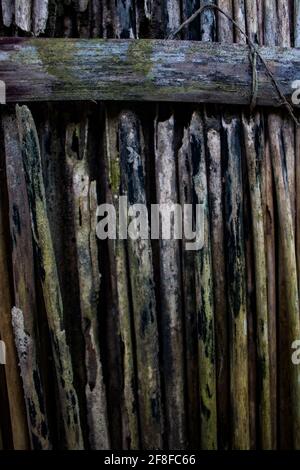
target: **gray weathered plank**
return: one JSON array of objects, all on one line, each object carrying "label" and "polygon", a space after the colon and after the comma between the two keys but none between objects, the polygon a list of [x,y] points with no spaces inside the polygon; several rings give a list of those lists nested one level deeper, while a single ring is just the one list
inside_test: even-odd
[{"label": "gray weathered plank", "polygon": [[[7,102],[55,100],[119,100],[208,102],[213,103],[248,104],[251,98],[252,80],[248,46],[186,41],[135,40],[102,40],[5,38],[0,40],[0,79],[7,83]],[[273,73],[285,96],[289,98],[292,93],[291,83],[300,77],[300,50],[289,48],[279,48],[261,47],[260,51]],[[258,88],[257,105],[279,106],[279,102],[277,94],[263,64],[258,59]]]}]

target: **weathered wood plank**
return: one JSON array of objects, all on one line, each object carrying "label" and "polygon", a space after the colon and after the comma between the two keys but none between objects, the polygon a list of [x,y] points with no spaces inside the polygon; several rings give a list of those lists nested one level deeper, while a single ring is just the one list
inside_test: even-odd
[{"label": "weathered wood plank", "polygon": [[[249,48],[245,45],[231,45],[188,41],[130,40],[94,40],[5,38],[0,40],[0,78],[7,83],[7,102],[54,100],[119,100],[208,102],[213,103],[249,104],[252,91],[252,77],[249,59]],[[289,98],[292,92],[291,83],[300,77],[300,50],[289,48],[271,48],[261,47],[260,52],[272,71],[285,96]],[[257,105],[279,106],[278,97],[262,63],[258,60],[258,88]]]}]

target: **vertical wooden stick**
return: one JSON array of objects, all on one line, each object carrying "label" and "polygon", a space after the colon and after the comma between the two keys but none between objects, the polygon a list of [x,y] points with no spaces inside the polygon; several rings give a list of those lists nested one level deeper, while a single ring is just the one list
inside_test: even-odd
[{"label": "vertical wooden stick", "polygon": [[40,34],[45,32],[48,16],[49,0],[34,0],[33,5],[33,16],[32,14],[33,28],[34,33],[37,37]]},{"label": "vertical wooden stick", "polygon": [[32,4],[31,0],[15,0],[15,19],[16,25],[24,31],[29,32],[31,29],[31,16]]},{"label": "vertical wooden stick", "polygon": [[[112,282],[114,291],[117,296],[116,303],[122,344],[123,386],[122,424],[123,428],[122,433],[123,445],[124,449],[136,449],[140,448],[138,422],[138,408],[136,394],[136,380],[135,365],[133,345],[132,339],[133,335],[130,302],[129,296],[128,273],[126,252],[124,240],[116,239],[118,240],[109,240],[110,262],[112,266]],[[108,192],[108,201],[114,204],[118,221],[119,213],[119,201],[121,185],[120,165],[120,161],[118,149],[118,121],[115,115],[107,110],[105,121],[106,131],[106,157],[109,187]]]},{"label": "vertical wooden stick", "polygon": [[[128,259],[128,267],[131,289],[137,363],[138,393],[142,448],[147,449],[162,449],[163,422],[160,383],[158,332],[156,314],[156,305],[152,261],[152,253],[149,230],[147,240],[139,237],[135,240],[129,237],[127,241]],[[146,207],[147,202],[145,188],[145,169],[142,151],[142,134],[140,124],[136,116],[128,111],[123,111],[119,118],[119,143],[121,174],[121,190],[123,195],[127,195],[129,205],[142,204]]]},{"label": "vertical wooden stick", "polygon": [[230,349],[231,389],[232,423],[232,447],[236,449],[249,449],[250,444],[249,425],[249,399],[248,376],[248,339],[247,330],[246,281],[243,223],[243,202],[240,137],[241,126],[238,118],[230,118],[223,117],[223,127],[228,150],[225,165],[225,209],[227,228],[226,240],[227,258],[228,293],[228,304],[231,326]]},{"label": "vertical wooden stick", "polygon": [[[198,338],[196,296],[195,271],[195,252],[182,249],[182,278],[184,310],[185,337],[186,377],[187,399],[187,419],[189,447],[193,449],[198,448],[200,441],[200,421],[199,398],[199,371],[198,348]],[[184,129],[181,147],[178,152],[178,177],[180,182],[179,189],[180,202],[182,207],[186,204],[191,204],[193,200],[192,167],[192,161],[190,141],[190,125],[188,124]],[[183,247],[187,242],[184,232],[183,233]]]},{"label": "vertical wooden stick", "polygon": [[14,2],[11,0],[2,0],[2,9],[3,23],[6,27],[10,27],[13,18],[15,7]]},{"label": "vertical wooden stick", "polygon": [[77,395],[73,385],[73,376],[72,363],[63,322],[63,309],[59,282],[47,211],[42,171],[39,143],[35,126],[31,113],[26,106],[17,106],[16,111],[24,165],[26,177],[32,227],[32,232],[35,244],[35,251],[38,262],[40,280],[42,287],[50,334],[59,394],[66,444],[68,449],[83,449],[83,443]]},{"label": "vertical wooden stick", "polygon": [[196,281],[198,325],[199,369],[200,395],[201,427],[201,449],[217,449],[218,445],[217,436],[216,380],[215,328],[214,311],[214,298],[210,232],[210,222],[205,149],[203,129],[203,122],[199,113],[194,113],[191,121],[190,132],[191,152],[193,164],[193,186],[197,204],[202,204],[204,211],[203,217],[204,243],[203,247],[200,251],[196,253]]},{"label": "vertical wooden stick", "polygon": [[207,108],[205,115],[205,124],[207,151],[208,191],[210,214],[211,244],[213,272],[214,294],[215,327],[216,333],[216,367],[217,389],[218,441],[218,447],[221,449],[228,449],[230,440],[229,417],[229,356],[228,333],[228,317],[226,295],[226,277],[224,245],[224,212],[222,172],[221,141],[221,123],[220,119],[215,112]]},{"label": "vertical wooden stick", "polygon": [[36,449],[51,449],[43,389],[40,374],[38,358],[38,348],[36,320],[37,310],[35,290],[33,248],[30,221],[30,216],[22,158],[16,116],[7,114],[3,118],[3,124],[5,144],[6,166],[6,174],[8,186],[10,233],[12,242],[12,266],[14,286],[14,296],[16,308],[14,308],[12,317],[16,346],[19,358],[24,391],[28,422],[30,429],[31,448]]},{"label": "vertical wooden stick", "polygon": [[264,144],[260,117],[257,113],[254,117],[247,118],[243,115],[243,120],[245,139],[245,144],[251,203],[255,268],[256,315],[257,331],[257,359],[258,363],[259,405],[260,444],[263,449],[272,449],[272,439],[270,387],[269,333],[268,320],[267,279],[264,234],[264,227],[261,186],[262,168],[262,163],[264,152]]},{"label": "vertical wooden stick", "polygon": [[77,253],[77,263],[79,279],[82,330],[85,342],[85,360],[87,379],[85,390],[86,396],[90,444],[92,449],[105,450],[109,449],[110,445],[107,417],[106,393],[103,381],[99,334],[98,313],[100,282],[100,276],[98,264],[98,253],[96,237],[96,215],[97,203],[96,182],[90,180],[87,158],[88,119],[86,119],[83,126],[82,156],[72,151],[72,142],[75,134],[80,141],[80,126],[70,124],[67,129],[66,148],[67,162],[72,173],[73,191],[73,204]]},{"label": "vertical wooden stick", "polygon": [[[288,317],[288,343],[290,346],[295,339],[300,337],[300,327],[299,304],[297,270],[294,233],[292,212],[286,168],[285,158],[282,147],[282,138],[280,120],[274,113],[268,117],[270,147],[272,158],[273,173],[274,173],[277,202],[280,234],[282,250],[283,273],[288,282],[285,283],[286,295],[286,305]],[[300,443],[300,410],[299,406],[300,396],[300,373],[299,368],[290,362],[289,366],[290,372],[291,400],[292,419],[293,439],[294,447],[299,449]]]},{"label": "vertical wooden stick", "polygon": [[[162,318],[161,318],[163,350],[163,362],[165,397],[166,427],[169,449],[184,449],[186,445],[185,401],[184,380],[185,380],[183,354],[182,320],[180,264],[180,253],[178,240],[173,239],[169,240],[160,239],[160,295]],[[160,122],[158,118],[155,124],[155,145],[156,185],[157,203],[171,205],[176,204],[178,200],[177,193],[176,171],[174,155],[174,117],[172,116],[168,119]]]}]

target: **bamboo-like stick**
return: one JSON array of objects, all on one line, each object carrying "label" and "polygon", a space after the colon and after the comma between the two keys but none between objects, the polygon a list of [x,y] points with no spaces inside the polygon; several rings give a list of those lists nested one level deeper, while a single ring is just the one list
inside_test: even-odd
[{"label": "bamboo-like stick", "polygon": [[77,253],[77,263],[79,280],[81,315],[82,331],[85,343],[85,360],[87,381],[85,389],[87,408],[90,444],[92,449],[105,450],[109,449],[110,445],[107,417],[106,393],[103,380],[98,319],[98,311],[100,284],[100,276],[98,264],[98,253],[96,235],[96,216],[97,202],[96,183],[90,179],[87,160],[88,119],[83,124],[82,158],[80,160],[78,154],[72,150],[72,142],[75,134],[80,140],[80,131],[79,126],[70,124],[67,128],[66,143],[66,151],[67,163],[72,174],[73,192],[73,204],[75,227],[75,233]]},{"label": "bamboo-like stick", "polygon": [[47,211],[47,206],[42,171],[39,143],[35,126],[31,113],[26,106],[17,106],[16,111],[25,172],[31,217],[32,229],[39,272],[39,276],[42,288],[51,340],[56,375],[66,444],[68,449],[83,449],[83,443],[77,395],[73,383],[73,374],[71,357],[66,338],[66,333],[64,328],[63,309],[59,282]]},{"label": "bamboo-like stick", "polygon": [[[185,392],[184,387],[185,375],[184,370],[182,326],[182,312],[180,266],[180,251],[178,239],[166,240],[161,238],[159,242],[160,262],[160,287],[161,329],[163,364],[165,398],[166,430],[169,449],[184,449],[186,445]],[[173,114],[168,120],[160,121],[158,116],[155,123],[155,171],[157,203],[171,205],[178,203],[175,160],[174,155],[174,144],[175,132]]]},{"label": "bamboo-like stick", "polygon": [[14,286],[14,301],[17,308],[13,308],[13,324],[16,346],[18,353],[24,390],[28,424],[30,428],[31,448],[36,449],[51,449],[43,388],[41,381],[38,358],[38,346],[36,322],[37,311],[34,275],[34,264],[30,216],[24,172],[16,118],[14,114],[5,114],[3,118],[3,123],[6,161],[6,173],[9,203],[9,213],[10,229],[12,244],[12,267]]},{"label": "bamboo-like stick", "polygon": [[205,115],[205,125],[207,153],[208,191],[210,214],[211,244],[213,272],[214,292],[215,325],[216,335],[216,367],[217,389],[218,441],[218,448],[223,449],[228,449],[230,437],[229,426],[229,358],[228,335],[228,323],[226,293],[226,283],[224,241],[224,213],[222,173],[221,140],[221,121],[215,112],[207,108]]},{"label": "bamboo-like stick", "polygon": [[[156,302],[154,288],[154,282],[152,262],[152,252],[150,238],[150,231],[148,230],[149,239],[144,239],[139,236],[136,240],[129,237],[127,241],[128,263],[128,271],[131,289],[137,368],[139,413],[141,432],[141,441],[143,449],[161,449],[163,445],[162,439],[163,433],[163,423],[160,380],[158,331],[156,313]],[[123,111],[119,118],[119,144],[121,176],[121,190],[123,195],[127,195],[129,205],[140,204],[147,205],[145,183],[145,171],[144,158],[142,152],[142,130],[136,115],[128,111]]]},{"label": "bamboo-like stick", "polygon": [[6,221],[5,215],[6,209],[4,201],[4,181],[2,172],[0,176],[0,277],[0,332],[1,340],[4,341],[6,349],[6,357],[9,358],[9,365],[1,366],[5,368],[6,384],[12,436],[12,445],[15,450],[25,450],[29,448],[28,429],[26,417],[26,410],[24,400],[17,355],[15,347],[13,331],[11,323],[11,310],[12,306],[11,289],[9,278],[7,253],[9,253],[7,238],[7,233],[5,228],[8,224],[8,220]]},{"label": "bamboo-like stick", "polygon": [[[285,159],[282,147],[281,118],[274,114],[270,114],[268,118],[270,147],[272,158],[272,163],[276,190],[279,225],[282,254],[282,269],[287,282],[285,283],[287,316],[288,343],[290,346],[295,339],[300,337],[300,330],[299,301],[295,242],[292,213]],[[293,444],[296,449],[300,447],[300,410],[299,406],[300,396],[300,373],[299,368],[294,365],[290,360],[288,369],[290,370],[291,404],[292,420]]]},{"label": "bamboo-like stick", "polygon": [[232,429],[232,447],[236,449],[249,449],[250,445],[249,424],[249,399],[248,376],[248,348],[246,290],[246,275],[243,226],[243,192],[242,188],[241,151],[240,135],[241,127],[239,119],[235,117],[223,117],[223,125],[228,153],[225,164],[225,211],[227,228],[226,241],[227,256],[228,296],[228,306],[230,318],[230,353],[231,387]]},{"label": "bamboo-like stick", "polygon": [[198,320],[199,375],[200,389],[200,393],[201,431],[200,436],[202,449],[217,449],[218,445],[217,438],[217,418],[216,395],[216,365],[215,340],[214,298],[210,232],[210,221],[205,148],[204,142],[203,121],[199,113],[194,113],[191,120],[190,131],[192,162],[193,160],[193,187],[196,198],[196,203],[201,204],[204,210],[203,232],[203,239],[204,243],[203,247],[196,255],[196,285]]},{"label": "bamboo-like stick", "polygon": [[[198,448],[200,440],[199,382],[198,340],[197,315],[195,287],[195,259],[194,252],[183,249],[181,258],[182,264],[182,293],[184,306],[185,344],[186,372],[187,406],[188,447],[194,449]],[[191,204],[193,200],[192,169],[192,164],[190,138],[190,126],[184,127],[181,145],[178,152],[178,177],[180,182],[179,189],[179,197],[182,208],[186,204]],[[183,233],[183,247],[187,242],[184,232]]]},{"label": "bamboo-like stick", "polygon": [[[116,301],[116,305],[121,338],[122,342],[123,381],[122,412],[122,437],[124,449],[139,449],[140,443],[138,424],[138,407],[136,393],[136,386],[137,380],[135,368],[135,362],[132,337],[133,333],[129,293],[127,260],[126,253],[126,249],[124,240],[108,240],[109,245],[110,261],[112,273],[112,285],[113,291],[117,297]],[[109,186],[107,193],[108,202],[114,203],[118,221],[119,213],[118,203],[120,195],[121,176],[120,173],[120,161],[118,149],[118,118],[107,108],[105,117],[106,149],[106,159],[107,175]]]},{"label": "bamboo-like stick", "polygon": [[249,119],[243,116],[243,122],[245,138],[245,144],[250,192],[252,219],[252,225],[255,266],[256,317],[257,331],[257,350],[259,394],[258,399],[260,434],[260,447],[264,449],[272,449],[271,403],[270,396],[271,391],[270,384],[269,336],[268,317],[267,280],[264,234],[264,226],[262,200],[261,185],[262,171],[262,164],[264,152],[264,143],[260,116],[257,114]]}]

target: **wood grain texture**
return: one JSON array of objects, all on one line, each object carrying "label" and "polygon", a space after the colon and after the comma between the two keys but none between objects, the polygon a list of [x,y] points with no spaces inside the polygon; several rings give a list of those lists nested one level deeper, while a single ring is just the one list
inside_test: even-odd
[{"label": "wood grain texture", "polygon": [[[96,217],[97,201],[96,182],[91,180],[88,165],[88,158],[89,118],[78,124],[71,124],[67,127],[66,138],[66,152],[67,162],[72,179],[72,186],[75,233],[77,256],[77,265],[79,281],[82,332],[85,343],[85,350],[86,382],[85,391],[87,408],[89,432],[89,441],[92,449],[101,450],[110,448],[110,443],[107,419],[107,413],[106,392],[103,380],[101,352],[100,354],[101,341],[99,335],[99,328],[98,313],[100,290],[100,275],[98,263],[98,249],[96,235]],[[81,142],[82,152],[78,153],[72,149],[72,141],[77,137]],[[80,137],[80,123],[84,129]]]},{"label": "wood grain texture", "polygon": [[15,450],[27,450],[29,443],[25,404],[24,400],[17,353],[15,347],[13,330],[11,322],[12,295],[9,276],[9,270],[7,254],[9,252],[6,227],[8,223],[5,214],[6,214],[4,197],[5,191],[5,184],[3,178],[4,174],[1,171],[0,180],[0,332],[1,340],[5,342],[8,365],[2,366],[5,371],[7,394],[7,398],[6,405],[9,410],[12,439],[12,445]]},{"label": "wood grain texture", "polygon": [[[242,45],[224,45],[216,43],[202,43],[189,41],[113,40],[39,39],[0,39],[0,76],[7,84],[7,101],[78,100],[105,100],[176,101],[245,104],[250,102],[252,80],[248,46]],[[300,77],[300,50],[288,48],[260,48],[260,52],[269,65],[285,96],[289,99],[292,92],[291,82]],[[260,61],[258,60],[258,87],[257,104],[262,105],[276,106],[279,104],[276,92]]]},{"label": "wood grain texture", "polygon": [[[138,409],[136,389],[137,382],[134,351],[133,344],[133,330],[132,315],[130,301],[130,285],[125,240],[121,239],[108,239],[109,258],[111,266],[111,278],[112,292],[115,298],[116,320],[121,342],[122,380],[121,397],[122,429],[122,448],[136,450],[140,448],[140,438],[138,426]],[[121,184],[120,163],[118,147],[118,115],[108,110],[105,114],[105,136],[106,142],[105,155],[108,187],[107,190],[107,202],[114,204],[117,216],[119,216],[119,206],[118,202],[121,194]]]},{"label": "wood grain texture", "polygon": [[17,119],[27,186],[32,228],[32,233],[38,265],[39,277],[42,288],[50,334],[61,409],[62,421],[65,434],[66,448],[75,450],[84,448],[79,413],[78,400],[73,381],[73,371],[69,347],[67,343],[64,325],[64,315],[62,303],[61,292],[47,211],[47,207],[41,161],[41,156],[36,127],[29,109],[25,106],[17,107]]},{"label": "wood grain texture", "polygon": [[[154,449],[161,448],[163,444],[163,421],[159,364],[159,346],[156,305],[152,259],[152,252],[150,238],[146,239],[139,238],[133,239],[129,237],[126,242],[128,261],[129,278],[131,290],[134,332],[136,348],[136,358],[139,414],[141,431],[141,444],[143,449]],[[124,110],[119,117],[119,141],[121,188],[122,194],[128,196],[128,205],[138,204],[147,205],[145,181],[145,167],[143,151],[143,136],[140,123],[134,113]],[[131,217],[129,217],[131,232],[139,234],[139,227],[135,227]]]},{"label": "wood grain texture", "polygon": [[[185,372],[182,327],[182,308],[180,260],[180,250],[179,239],[159,239],[160,267],[160,284],[159,284],[161,316],[160,322],[161,328],[164,385],[165,397],[166,429],[169,449],[185,449],[186,443],[185,392],[184,388]],[[176,166],[173,164],[175,159],[174,150],[175,128],[173,114],[168,119],[160,121],[158,116],[155,125],[155,133],[156,195],[158,204],[165,204],[170,207],[178,202]],[[172,222],[173,230],[176,222]]]},{"label": "wood grain texture", "polygon": [[[22,161],[21,150],[15,113],[3,115],[3,125],[5,140],[6,172],[8,187],[10,234],[12,242],[12,268],[14,291],[14,306],[12,318],[16,346],[18,353],[26,405],[31,444],[32,449],[50,449],[51,445],[47,420],[43,385],[41,380],[40,367],[38,357],[40,351],[37,330],[37,310],[36,289],[34,273],[34,262],[29,208],[25,178]],[[20,264],[20,259],[24,260]]]}]

